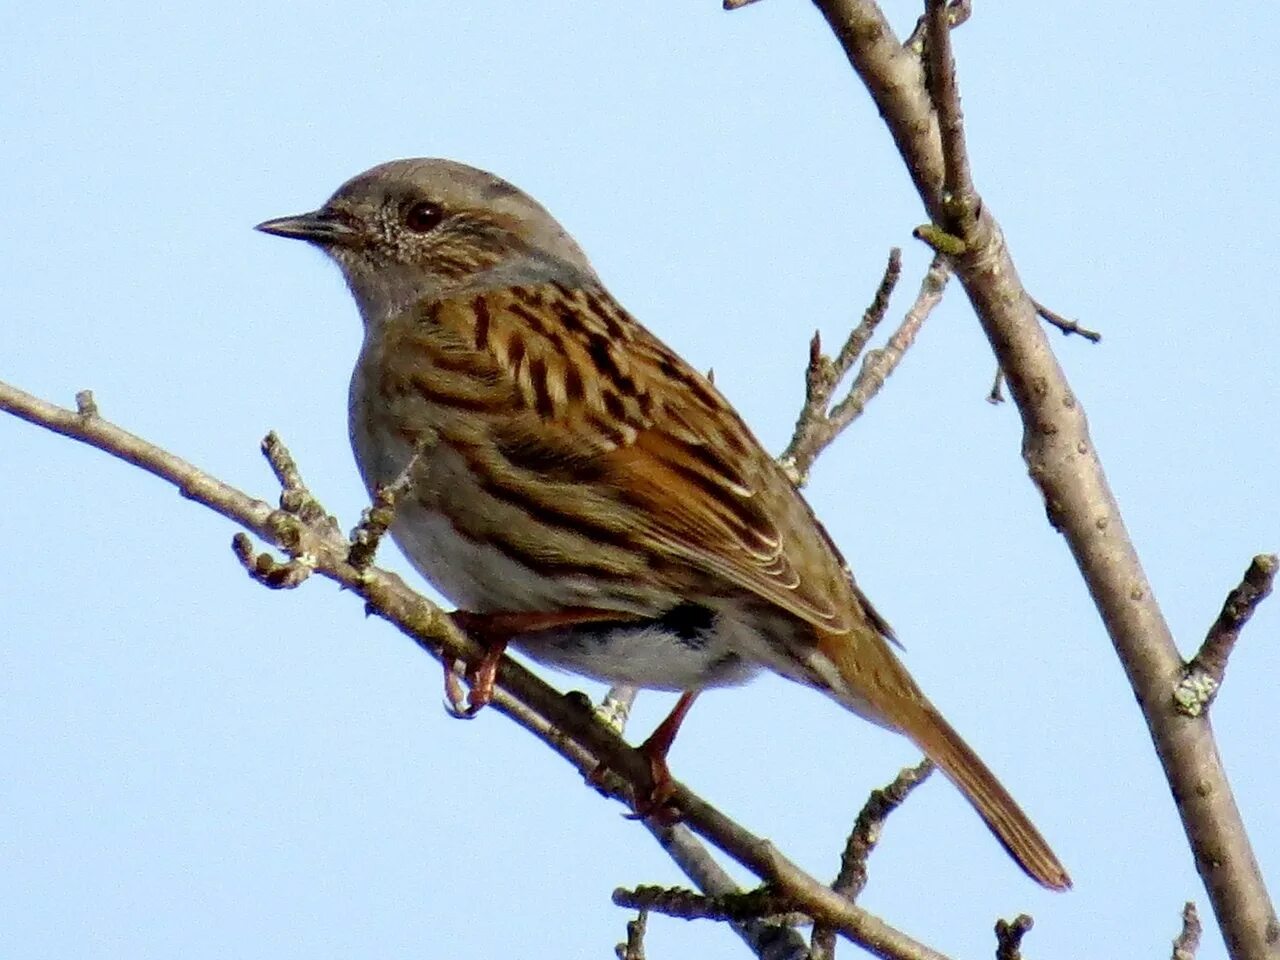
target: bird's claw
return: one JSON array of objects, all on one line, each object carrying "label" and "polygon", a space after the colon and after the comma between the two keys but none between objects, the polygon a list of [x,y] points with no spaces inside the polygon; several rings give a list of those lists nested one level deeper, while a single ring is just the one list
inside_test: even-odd
[{"label": "bird's claw", "polygon": [[464,694],[458,668],[460,661],[456,658],[446,657],[443,662],[444,667],[445,709],[455,719],[472,719],[492,700],[496,679],[497,667],[503,652],[501,648],[488,652],[474,667],[466,666],[465,677],[469,688]]},{"label": "bird's claw", "polygon": [[[671,775],[664,758],[651,756],[642,745],[639,750],[649,763],[652,783],[648,789],[635,788],[631,801],[632,811],[623,815],[630,820],[653,820],[663,826],[670,826],[681,821],[683,815],[673,801],[677,783]],[[603,793],[611,793],[604,782],[612,771],[607,762],[600,762],[586,777],[587,784]]]}]

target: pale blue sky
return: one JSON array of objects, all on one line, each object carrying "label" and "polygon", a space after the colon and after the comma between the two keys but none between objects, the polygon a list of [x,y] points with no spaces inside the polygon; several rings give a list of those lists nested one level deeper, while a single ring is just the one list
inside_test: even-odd
[{"label": "pale blue sky", "polygon": [[[816,10],[781,0],[726,15],[715,2],[415,2],[360,4],[10,4],[0,7],[0,300],[4,306],[0,377],[62,403],[91,386],[105,415],[261,497],[275,492],[256,445],[269,427],[287,439],[316,493],[349,527],[365,501],[346,442],[346,388],[359,322],[336,271],[315,252],[252,232],[254,222],[315,207],[346,177],[394,156],[446,156],[493,170],[538,197],[573,231],[622,303],[720,384],[771,449],[785,442],[799,400],[805,344],[816,325],[834,342],[865,305],[891,244],[907,249],[900,315],[928,258],[908,236],[922,214],[874,111]],[[0,954],[7,958],[609,957],[629,917],[608,902],[615,885],[681,882],[650,837],[496,713],[460,724],[442,713],[437,666],[325,581],[277,595],[249,582],[227,549],[233,527],[133,469],[4,417],[0,419],[0,535],[9,550],[0,592]],[[955,38],[976,176],[1036,297],[1106,333],[1101,346],[1055,338],[1154,584],[1185,651],[1193,649],[1253,553],[1280,548],[1274,226],[1280,219],[1275,5],[1084,2],[1055,6],[987,0]],[[914,674],[1030,811],[1074,874],[1075,892],[1050,895],[1024,879],[945,781],[927,784],[892,821],[862,903],[914,935],[956,956],[990,956],[994,917],[1033,912],[1035,956],[1166,955],[1184,898],[1207,906],[1132,697],[1068,556],[1024,474],[1016,412],[984,403],[994,363],[963,297],[953,290],[873,409],[819,464],[809,494],[870,595],[898,629]],[[823,877],[833,873],[844,834],[867,791],[916,758],[910,745],[783,681],[765,680],[700,701],[671,757],[676,775]],[[1280,601],[1270,601],[1247,631],[1214,714],[1220,744],[1273,890],[1280,889],[1276,685],[1280,664]],[[742,957],[742,946],[723,928],[654,918],[649,956]],[[670,702],[648,695],[632,729],[642,736]],[[918,8],[897,2],[889,12],[904,31]],[[1212,933],[1200,957],[1225,955]]]}]

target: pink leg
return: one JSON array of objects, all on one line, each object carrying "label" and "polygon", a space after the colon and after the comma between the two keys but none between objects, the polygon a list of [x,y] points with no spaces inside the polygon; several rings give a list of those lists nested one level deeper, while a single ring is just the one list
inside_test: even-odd
[{"label": "pink leg", "polygon": [[467,665],[466,676],[470,688],[464,700],[454,668],[456,660],[445,660],[445,684],[446,706],[456,718],[471,719],[492,700],[498,666],[510,639],[517,635],[551,630],[580,624],[627,620],[633,618],[630,614],[591,608],[568,608],[563,610],[544,612],[502,612],[481,614],[460,610],[452,612],[449,616],[460,629],[486,648],[486,652],[477,663]]}]

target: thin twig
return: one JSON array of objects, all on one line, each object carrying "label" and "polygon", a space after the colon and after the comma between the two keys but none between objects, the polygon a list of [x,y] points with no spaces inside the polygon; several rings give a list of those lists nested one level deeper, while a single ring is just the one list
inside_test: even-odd
[{"label": "thin twig", "polygon": [[998,404],[1005,402],[1003,387],[1005,380],[1003,370],[997,367],[990,390],[986,398],[989,403]]},{"label": "thin twig", "polygon": [[1082,327],[1075,321],[1065,317],[1052,310],[1033,298],[1032,302],[1038,315],[1047,322],[1054,326],[1066,335],[1077,335],[1093,343],[1101,342],[1102,333]]},{"label": "thin twig", "polygon": [[768,888],[759,888],[753,891],[715,896],[708,896],[684,888],[643,885],[630,889],[618,887],[611,896],[615,905],[626,908],[647,910],[675,918],[688,920],[741,921],[766,918],[780,920],[791,926],[809,921],[807,915],[797,914],[795,902],[782,896],[775,890]]},{"label": "thin twig", "polygon": [[826,395],[828,399],[831,391],[852,367],[887,312],[891,296],[901,276],[901,249],[896,247],[890,250],[884,273],[871,303],[865,311],[862,320],[851,332],[832,363],[834,381],[829,384]]},{"label": "thin twig", "polygon": [[913,343],[924,322],[942,298],[950,272],[949,264],[944,257],[935,256],[926,272],[916,299],[898,328],[891,336],[884,347],[868,352],[847,396],[833,408],[829,418],[837,433],[843,430],[865,411],[867,405],[883,387],[889,375],[895,370],[907,350]]},{"label": "thin twig", "polygon": [[233,552],[247,573],[257,582],[271,589],[292,589],[301,585],[314,570],[313,563],[303,554],[280,562],[266,552],[256,553],[251,539],[243,533],[233,535],[232,544]]},{"label": "thin twig", "polygon": [[[919,17],[913,31],[903,43],[903,47],[918,56],[923,55],[928,31],[928,15]],[[948,7],[948,14],[950,29],[954,30],[966,22],[972,14],[971,0],[949,0]]]},{"label": "thin twig", "polygon": [[851,333],[834,360],[822,355],[820,338],[816,334],[811,342],[809,360],[806,371],[806,396],[791,440],[778,460],[796,486],[803,486],[814,461],[832,442],[860,416],[899,364],[928,316],[940,300],[949,274],[949,267],[942,256],[935,257],[925,275],[915,301],[884,347],[866,353],[860,369],[844,398],[830,407],[830,398],[865,347],[887,309],[888,298],[900,275],[900,251],[896,248],[891,252],[884,276],[862,320]]},{"label": "thin twig", "polygon": [[889,815],[899,807],[916,787],[923,783],[934,769],[933,763],[926,759],[913,767],[904,768],[886,787],[873,790],[857,816],[842,856],[840,871],[832,885],[832,889],[853,901],[860,895],[867,882],[867,861],[879,842],[881,833]]},{"label": "thin twig", "polygon": [[1200,944],[1202,927],[1195,904],[1189,900],[1184,906],[1182,913],[1182,925],[1179,935],[1173,940],[1172,949],[1172,960],[1194,960]]},{"label": "thin twig", "polygon": [[262,440],[261,449],[282,488],[279,501],[282,511],[297,517],[302,523],[323,525],[328,532],[339,533],[337,520],[328,514],[303,481],[294,459],[277,434],[273,430]]},{"label": "thin twig", "polygon": [[351,546],[348,555],[348,562],[360,570],[372,564],[381,541],[394,521],[397,504],[401,497],[412,488],[414,473],[423,453],[420,449],[413,454],[400,474],[389,484],[379,487],[372,503],[362,514],[361,520],[353,530],[350,537]]},{"label": "thin twig", "polygon": [[[667,854],[694,884],[707,896],[720,896],[742,893],[741,889],[692,832],[683,824],[668,825],[650,819],[644,824]],[[785,923],[754,919],[729,923],[735,932],[760,960],[810,960],[806,939]]]},{"label": "thin twig", "polygon": [[872,300],[859,322],[851,331],[834,359],[823,355],[820,332],[815,332],[810,343],[805,375],[805,397],[791,440],[778,459],[796,486],[804,486],[809,469],[819,453],[832,442],[838,432],[829,421],[828,410],[833,392],[849,371],[886,313],[890,297],[901,275],[901,249],[891,248],[885,269]]},{"label": "thin twig", "polygon": [[1033,928],[1033,919],[1025,914],[1020,914],[1013,921],[997,920],[994,928],[997,940],[996,960],[1021,960],[1021,954],[1020,950],[1022,939]]},{"label": "thin twig", "polygon": [[[1075,334],[1082,337],[1092,343],[1099,343],[1102,338],[1102,333],[1082,327],[1078,323],[1059,314],[1033,299],[1031,300],[1037,315],[1067,335]],[[1003,393],[1004,375],[1003,370],[997,367],[992,385],[986,399],[993,404],[1000,404],[1006,400]]]},{"label": "thin twig", "polygon": [[625,942],[617,945],[615,952],[618,960],[645,960],[644,945],[644,936],[646,931],[648,911],[641,908],[634,920],[628,922],[626,928],[627,938]]},{"label": "thin twig", "polygon": [[926,81],[931,100],[937,115],[944,169],[942,202],[949,215],[941,225],[948,232],[966,242],[976,222],[976,210],[979,203],[972,179],[963,126],[963,116],[950,36],[950,11],[947,0],[926,0],[925,7],[928,21],[925,54],[927,60]]},{"label": "thin twig", "polygon": [[[901,805],[913,790],[927,778],[934,768],[932,762],[926,759],[914,767],[904,768],[888,786],[873,790],[857,816],[842,855],[840,869],[832,885],[834,891],[855,902],[865,887],[868,879],[867,861],[879,842],[881,832],[889,815]],[[834,956],[835,931],[826,925],[818,922],[814,927],[810,945],[815,960],[823,960]]]},{"label": "thin twig", "polygon": [[1241,632],[1259,605],[1272,591],[1280,562],[1275,554],[1254,556],[1239,585],[1230,591],[1219,614],[1198,651],[1184,669],[1182,679],[1175,689],[1174,698],[1180,712],[1188,716],[1198,716],[1208,709],[1223,681],[1228,661]]}]

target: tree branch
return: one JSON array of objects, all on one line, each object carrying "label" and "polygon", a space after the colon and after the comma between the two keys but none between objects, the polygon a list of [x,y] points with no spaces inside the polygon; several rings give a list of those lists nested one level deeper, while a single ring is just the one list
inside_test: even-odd
[{"label": "tree branch", "polygon": [[[687,827],[681,824],[664,825],[651,820],[644,824],[664,850],[697,887],[707,896],[724,896],[742,893],[740,888]],[[810,960],[806,941],[790,925],[759,919],[729,922],[732,928],[760,960]]]},{"label": "tree branch", "polygon": [[[205,506],[253,532],[321,576],[339,583],[364,599],[368,611],[392,624],[438,661],[444,655],[473,661],[483,655],[483,648],[457,629],[445,612],[407,587],[400,577],[373,566],[357,567],[348,560],[352,545],[323,510],[310,498],[283,446],[267,442],[273,467],[284,483],[280,509],[249,496],[178,457],[103,419],[89,398],[78,411],[57,407],[0,381],[0,410],[94,447],[138,467],[176,487],[183,496]],[[944,956],[844,899],[798,867],[766,841],[755,836],[679,783],[671,797],[687,826],[755,874],[803,912],[834,927],[873,954],[891,960],[947,960]],[[562,695],[508,656],[499,664],[492,706],[545,743],[586,776],[604,767],[598,790],[626,803],[631,795],[652,790],[650,763],[625,743],[578,697]]]},{"label": "tree branch", "polygon": [[[815,0],[882,115],[931,220],[962,240],[963,250],[951,260],[1003,370],[1024,425],[1023,455],[1032,479],[1043,496],[1050,523],[1064,536],[1104,622],[1143,713],[1229,950],[1234,958],[1271,958],[1274,932],[1280,928],[1207,722],[1182,716],[1173,708],[1172,693],[1182,674],[1182,660],[1131,541],[1093,445],[1084,412],[1051,351],[992,212],[967,185],[967,161],[953,121],[960,116],[948,45],[931,32],[927,44],[937,111],[919,58],[899,44],[877,4],[868,0]],[[942,0],[928,0],[927,13],[942,23]]]},{"label": "tree branch", "polygon": [[1276,555],[1259,555],[1254,557],[1241,582],[1228,595],[1219,616],[1211,627],[1199,650],[1186,666],[1183,677],[1173,695],[1181,712],[1190,717],[1198,717],[1212,703],[1223,681],[1227,663],[1241,632],[1258,606],[1272,591],[1279,561]]},{"label": "tree branch", "polygon": [[627,939],[615,947],[615,953],[618,960],[645,960],[644,946],[643,942],[647,924],[647,911],[642,909],[638,913],[636,919],[627,923],[626,927]]},{"label": "tree branch", "polygon": [[889,298],[900,276],[900,249],[894,248],[890,253],[886,270],[871,304],[849,335],[834,360],[822,354],[820,336],[816,332],[811,341],[806,373],[805,397],[792,438],[778,460],[796,487],[804,487],[813,462],[862,413],[901,361],[927,318],[942,296],[951,269],[941,257],[935,257],[926,273],[915,301],[884,347],[868,352],[847,394],[832,407],[830,400],[835,390],[861,354],[887,311]]},{"label": "tree branch", "polygon": [[997,940],[996,960],[1022,960],[1021,949],[1021,943],[1024,937],[1033,928],[1033,921],[1031,917],[1025,914],[1020,914],[1013,921],[997,920],[994,928]]},{"label": "tree branch", "polygon": [[[873,790],[857,816],[842,855],[840,868],[831,889],[855,903],[868,881],[867,861],[879,842],[881,833],[888,816],[901,805],[915,788],[926,780],[935,767],[932,762],[926,759],[914,767],[902,769],[894,780],[884,788]],[[819,923],[814,926],[811,943],[814,960],[825,960],[834,956],[834,931],[825,924]]]}]

